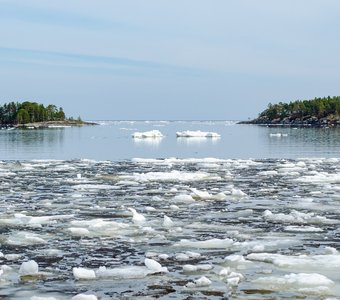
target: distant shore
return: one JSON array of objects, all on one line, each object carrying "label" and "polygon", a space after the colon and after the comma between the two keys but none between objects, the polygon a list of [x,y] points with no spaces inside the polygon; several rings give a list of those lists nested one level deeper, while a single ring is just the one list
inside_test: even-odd
[{"label": "distant shore", "polygon": [[17,124],[12,126],[15,128],[29,129],[48,128],[69,127],[93,125],[98,125],[98,123],[92,122],[73,120],[64,120],[62,121],[53,121],[37,122],[22,124]]},{"label": "distant shore", "polygon": [[340,126],[340,119],[331,117],[318,118],[314,116],[313,117],[301,118],[287,118],[281,119],[279,118],[271,120],[271,119],[264,117],[260,117],[253,120],[245,121],[241,121],[237,124],[250,124],[266,126],[276,126],[299,127],[313,127],[317,128],[334,127]]}]

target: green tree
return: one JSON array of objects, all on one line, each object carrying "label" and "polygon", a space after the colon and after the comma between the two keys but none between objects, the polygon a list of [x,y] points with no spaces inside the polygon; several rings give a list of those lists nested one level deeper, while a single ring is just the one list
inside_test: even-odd
[{"label": "green tree", "polygon": [[17,114],[17,122],[20,124],[25,124],[30,122],[30,116],[27,110],[22,108],[20,109],[19,110]]}]

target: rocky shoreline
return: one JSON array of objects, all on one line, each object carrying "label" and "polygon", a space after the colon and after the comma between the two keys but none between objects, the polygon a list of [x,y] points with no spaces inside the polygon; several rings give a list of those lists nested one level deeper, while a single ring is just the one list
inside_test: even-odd
[{"label": "rocky shoreline", "polygon": [[331,127],[335,127],[340,126],[340,118],[336,118],[332,116],[327,117],[319,118],[315,116],[308,116],[301,118],[294,118],[290,117],[282,118],[271,119],[265,116],[263,116],[252,120],[239,122],[238,124],[251,124],[269,126],[281,126],[304,127],[313,127],[320,128]]},{"label": "rocky shoreline", "polygon": [[99,125],[98,124],[94,122],[90,122],[74,120],[65,120],[63,121],[54,121],[38,122],[22,124],[19,124],[11,126],[12,128],[31,129],[52,128],[72,127],[76,126],[97,125]]}]

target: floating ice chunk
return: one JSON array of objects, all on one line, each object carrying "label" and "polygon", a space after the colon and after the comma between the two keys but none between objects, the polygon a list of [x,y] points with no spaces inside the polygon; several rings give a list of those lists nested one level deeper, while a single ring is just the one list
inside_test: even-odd
[{"label": "floating ice chunk", "polygon": [[191,202],[195,201],[191,195],[183,194],[178,194],[180,195],[176,195],[174,198],[174,201],[179,202]]},{"label": "floating ice chunk", "polygon": [[327,246],[324,248],[325,254],[330,254],[335,255],[339,254],[339,253],[337,249],[332,247]]},{"label": "floating ice chunk", "polygon": [[150,212],[156,211],[156,208],[149,206],[147,207],[145,207],[146,212],[147,211],[151,211]]},{"label": "floating ice chunk", "polygon": [[186,261],[190,259],[190,258],[187,254],[181,253],[180,253],[176,255],[175,258],[176,260],[181,261]]},{"label": "floating ice chunk", "polygon": [[0,220],[0,224],[3,224],[13,226],[22,226],[27,225],[31,226],[48,224],[53,223],[57,222],[55,221],[73,217],[73,215],[64,215],[44,216],[29,216],[21,213],[17,213],[11,218],[4,218]]},{"label": "floating ice chunk", "polygon": [[165,267],[162,267],[161,264],[156,261],[152,259],[146,258],[144,261],[145,264],[148,269],[153,273],[167,273],[168,271],[169,270]]},{"label": "floating ice chunk", "polygon": [[191,189],[192,193],[192,195],[191,193],[192,198],[197,199],[204,199],[202,200],[212,199],[213,197],[209,192],[205,191],[201,191],[194,188]]},{"label": "floating ice chunk", "polygon": [[202,200],[222,200],[226,199],[227,196],[223,193],[219,193],[214,195],[209,193],[210,192],[205,191],[201,191],[194,188],[192,188],[191,191],[192,191],[191,196],[193,199]]},{"label": "floating ice chunk", "polygon": [[145,222],[146,219],[145,218],[142,214],[138,213],[135,209],[131,208],[128,208],[132,213],[133,214],[132,221],[137,224],[140,223],[141,223]]},{"label": "floating ice chunk", "polygon": [[248,195],[239,189],[232,188],[231,193],[231,194],[233,197],[242,198],[247,196]]},{"label": "floating ice chunk", "polygon": [[175,246],[186,247],[198,248],[205,249],[223,249],[228,248],[233,245],[234,241],[233,240],[228,238],[223,239],[219,239],[213,238],[215,239],[211,239],[203,241],[193,241],[185,239],[180,240],[179,242],[175,244]]},{"label": "floating ice chunk", "polygon": [[162,133],[158,130],[150,130],[152,131],[140,132],[136,132],[131,135],[133,136],[131,137],[140,139],[149,138],[160,138],[164,137]]},{"label": "floating ice chunk", "polygon": [[74,300],[98,300],[97,296],[88,294],[84,294],[80,293],[82,294],[78,294],[70,299]]},{"label": "floating ice chunk", "polygon": [[196,272],[198,270],[197,266],[188,264],[184,265],[183,264],[183,268],[182,266],[184,272]]},{"label": "floating ice chunk", "polygon": [[176,205],[170,205],[170,209],[173,210],[179,210],[180,208]]},{"label": "floating ice chunk", "polygon": [[225,261],[228,265],[232,266],[236,266],[240,264],[242,264],[251,263],[245,259],[242,255],[238,255],[234,254],[232,255],[228,255],[230,256],[225,257]]},{"label": "floating ice chunk", "polygon": [[207,277],[203,276],[202,277],[194,281],[194,286],[190,286],[190,285],[187,287],[206,287],[211,285],[212,284],[211,279],[210,281]]},{"label": "floating ice chunk", "polygon": [[171,218],[165,215],[164,214],[163,226],[167,228],[173,227],[175,224],[171,219]]},{"label": "floating ice chunk", "polygon": [[271,253],[252,253],[247,255],[247,259],[256,261],[260,261],[273,264],[279,267],[284,268],[302,269],[311,271],[326,270],[335,270],[340,268],[340,256],[338,253],[334,254],[316,255],[308,255],[288,256],[279,254]]},{"label": "floating ice chunk", "polygon": [[77,175],[77,179],[81,179],[82,177],[82,175],[78,173]]},{"label": "floating ice chunk", "polygon": [[304,213],[294,210],[292,210],[290,214],[285,214],[281,213],[275,214],[270,211],[271,210],[266,210],[263,214],[264,218],[268,221],[274,222],[287,223],[309,224],[338,224],[339,222],[338,220],[334,220],[324,217],[316,215],[313,213]]},{"label": "floating ice chunk", "polygon": [[272,171],[262,171],[257,174],[260,176],[274,176],[278,175],[278,172],[274,170],[270,170]]},{"label": "floating ice chunk", "polygon": [[76,280],[89,280],[94,279],[96,278],[96,274],[95,274],[94,270],[83,268],[78,268],[74,267],[73,270],[73,276],[74,276]]},{"label": "floating ice chunk", "polygon": [[159,258],[163,260],[167,260],[170,256],[166,254],[159,254],[158,257]]},{"label": "floating ice chunk", "polygon": [[30,300],[58,300],[57,298],[53,297],[46,296],[48,297],[40,296],[34,296],[30,297]]},{"label": "floating ice chunk", "polygon": [[156,181],[157,182],[187,182],[200,181],[217,180],[221,180],[221,177],[215,174],[211,174],[206,172],[185,172],[174,170],[168,172],[157,172],[139,173],[135,173],[132,175],[123,175],[118,177],[123,180],[142,182]]},{"label": "floating ice chunk", "polygon": [[336,183],[340,183],[340,174],[331,174],[333,173],[319,172],[321,173],[317,173],[314,175],[308,175],[300,177],[295,179],[295,181],[300,182],[302,182],[314,184],[319,184]]},{"label": "floating ice chunk", "polygon": [[19,259],[20,259],[21,255],[19,254],[6,254],[4,257],[5,259],[11,261],[15,261]]},{"label": "floating ice chunk", "polygon": [[228,276],[230,272],[230,268],[228,267],[226,268],[224,268],[220,270],[219,275],[222,277],[226,277]]},{"label": "floating ice chunk", "polygon": [[186,264],[187,265],[183,265],[183,272],[192,272],[203,271],[207,271],[213,269],[213,266],[209,264],[200,264],[196,265]]},{"label": "floating ice chunk", "polygon": [[176,136],[179,137],[200,137],[213,138],[217,138],[221,137],[221,135],[217,133],[213,132],[206,132],[198,130],[199,131],[191,131],[187,130],[189,131],[176,132]]},{"label": "floating ice chunk", "polygon": [[307,294],[316,295],[327,295],[331,293],[329,288],[333,286],[334,282],[326,277],[326,276],[315,273],[300,273],[296,274],[292,273],[279,277],[272,276],[268,277],[262,277],[254,280],[253,283],[264,285],[268,288],[272,290],[278,291],[282,290],[287,291],[295,291]]},{"label": "floating ice chunk", "polygon": [[319,228],[320,227],[308,226],[286,226],[284,229],[284,231],[293,232],[304,232],[306,233],[311,232],[309,233],[316,232],[323,232],[323,229]]},{"label": "floating ice chunk", "polygon": [[197,259],[197,258],[201,257],[201,254],[197,252],[187,251],[184,253],[189,256],[191,258]]},{"label": "floating ice chunk", "polygon": [[269,136],[272,137],[287,137],[288,135],[289,134],[281,133],[270,133]]},{"label": "floating ice chunk", "polygon": [[131,266],[116,268],[112,268],[110,269],[103,266],[96,271],[96,273],[97,277],[102,278],[124,279],[130,279],[145,278],[148,274],[152,274],[153,272],[147,268],[146,267],[136,266]]},{"label": "floating ice chunk", "polygon": [[71,228],[66,229],[71,232],[72,235],[77,236],[86,236],[90,235],[90,231],[88,229],[84,228],[71,227]]},{"label": "floating ice chunk", "polygon": [[45,240],[37,234],[29,232],[25,232],[24,231],[20,232],[16,232],[11,235],[7,238],[7,244],[12,245],[20,246],[24,246],[40,244],[45,244],[46,242],[46,240]]},{"label": "floating ice chunk", "polygon": [[38,274],[39,270],[39,266],[38,265],[34,260],[29,260],[31,261],[23,262],[21,265],[19,270],[19,274],[22,276],[29,275],[34,275]]}]

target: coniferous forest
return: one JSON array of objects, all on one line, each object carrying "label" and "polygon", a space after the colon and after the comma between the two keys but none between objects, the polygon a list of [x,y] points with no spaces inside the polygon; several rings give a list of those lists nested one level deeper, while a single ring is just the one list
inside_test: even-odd
[{"label": "coniferous forest", "polygon": [[332,97],[328,96],[329,97],[316,98],[309,100],[299,100],[286,103],[281,102],[274,104],[269,103],[267,109],[260,113],[258,118],[250,121],[240,122],[243,123],[257,124],[290,125],[323,126],[340,126],[340,96],[336,96]]},{"label": "coniferous forest", "polygon": [[58,108],[54,105],[51,104],[46,107],[42,104],[31,102],[26,101],[22,103],[16,102],[10,102],[0,106],[0,125],[11,125],[32,123],[36,122],[55,121],[65,121],[65,114],[62,108]]}]

